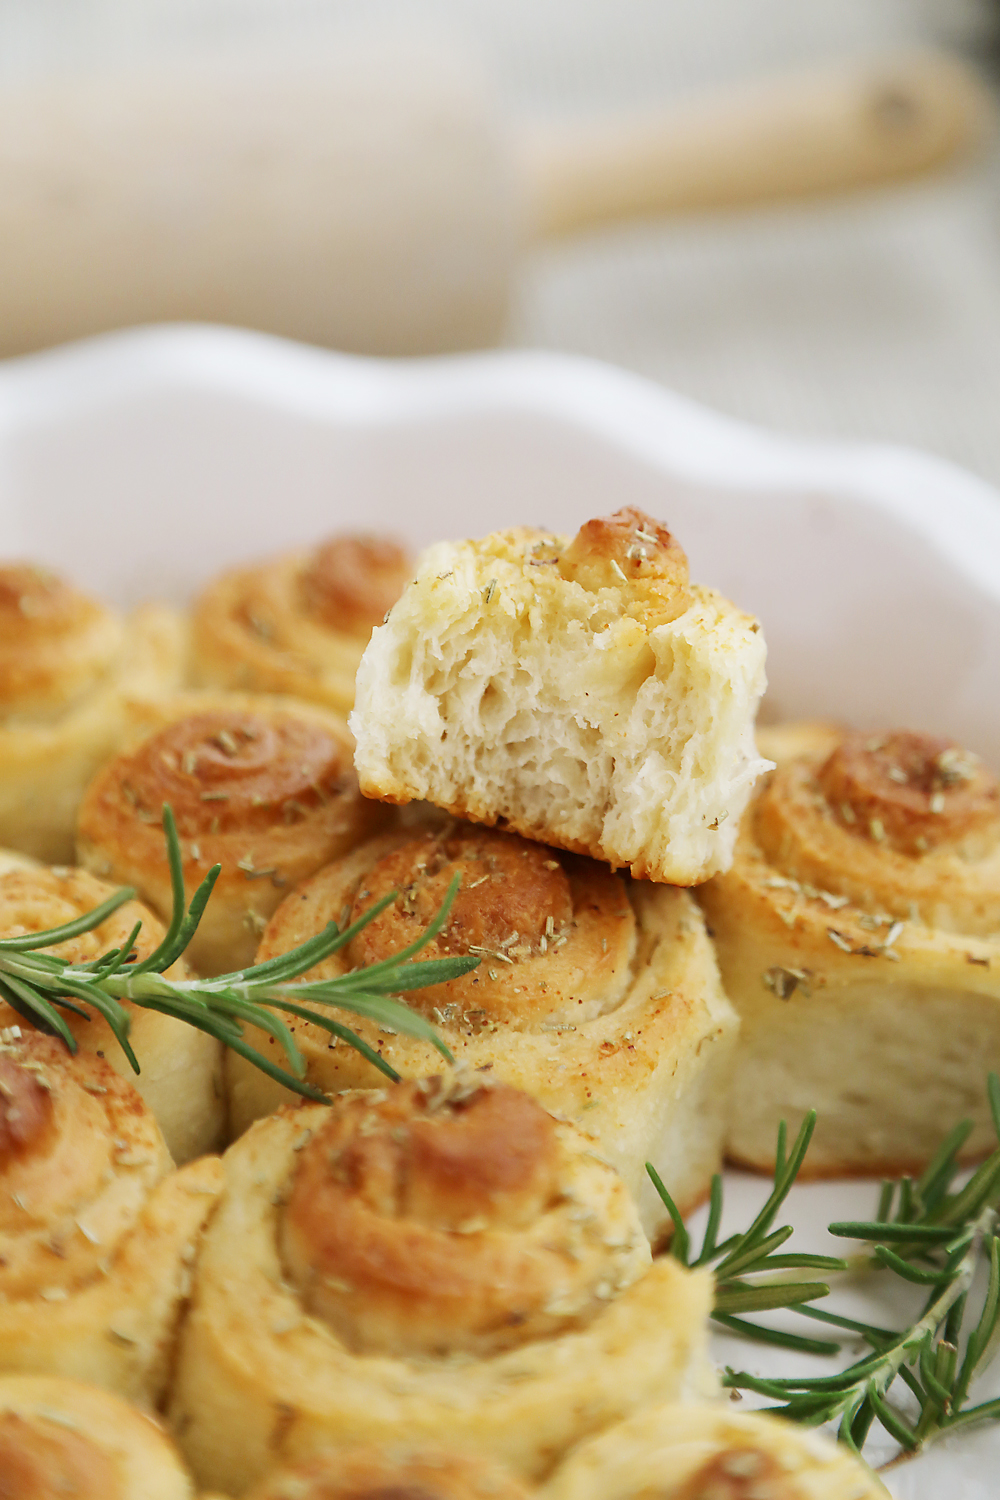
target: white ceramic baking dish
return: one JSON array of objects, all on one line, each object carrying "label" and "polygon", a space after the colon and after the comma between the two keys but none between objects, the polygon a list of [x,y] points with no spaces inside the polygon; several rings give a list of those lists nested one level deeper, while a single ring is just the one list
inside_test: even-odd
[{"label": "white ceramic baking dish", "polygon": [[[588,517],[634,503],[667,522],[687,548],[694,578],[714,585],[762,618],[769,647],[769,717],[830,715],[864,726],[906,726],[952,734],[1000,767],[1000,496],[985,484],[937,459],[889,447],[808,444],[784,439],[732,422],[630,375],[591,362],[535,353],[504,353],[447,360],[381,363],[339,356],[233,330],[176,327],[124,333],[0,366],[0,555],[35,558],[126,604],[157,594],[183,598],[222,565],[342,529],[389,529],[420,543],[524,522],[571,530]],[[971,1500],[995,1494],[1000,1432],[989,1429],[921,1457],[886,1476],[894,1494],[916,1500],[949,1490]],[[867,1216],[873,1208],[869,1186],[825,1184],[796,1190],[792,1207],[805,1244],[829,1218]],[[757,1371],[794,1369],[795,1356],[720,1339],[719,1357]],[[732,1173],[734,1218],[761,1194],[761,1183]]]}]

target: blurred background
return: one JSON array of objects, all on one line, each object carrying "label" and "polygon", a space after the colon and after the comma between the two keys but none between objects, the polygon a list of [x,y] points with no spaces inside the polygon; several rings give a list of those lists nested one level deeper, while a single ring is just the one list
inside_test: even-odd
[{"label": "blurred background", "polygon": [[[0,169],[35,174],[33,153],[87,152],[76,115],[59,116],[59,101],[89,78],[103,98],[131,84],[134,92],[108,129],[127,153],[131,116],[147,93],[143,80],[162,70],[188,80],[177,92],[178,160],[145,182],[149,193],[186,211],[178,161],[198,158],[215,128],[231,128],[237,104],[205,116],[189,78],[218,100],[214,70],[248,67],[257,81],[258,154],[296,106],[268,93],[267,75],[330,74],[365,119],[358,132],[410,133],[413,153],[459,129],[446,108],[432,120],[435,82],[475,118],[476,150],[450,146],[453,190],[461,200],[449,233],[503,288],[506,304],[444,335],[444,344],[486,341],[583,353],[624,365],[729,414],[807,437],[891,440],[930,449],[1000,484],[1000,155],[993,118],[936,173],[833,196],[601,224],[547,240],[532,234],[522,191],[511,187],[523,141],[594,117],[654,114],[705,95],[762,100],[803,69],[850,77],[873,60],[904,58],[916,47],[947,49],[993,89],[1000,1],[972,0],[540,0],[33,0],[0,0]],[[73,294],[72,277],[32,248],[29,235],[21,249],[23,268],[40,262],[34,285],[0,314],[25,348],[54,341],[62,325],[39,314],[47,279]],[[385,199],[370,210],[392,238],[407,240],[390,216],[421,171],[396,163],[400,182],[386,184],[378,153],[365,144],[337,228],[378,185]],[[378,277],[396,281],[390,256],[352,297],[357,320],[338,342],[363,348],[369,302],[382,299]],[[436,294],[473,273],[435,247]],[[18,120],[45,95],[49,133],[21,136]],[[487,183],[505,201],[476,208],[478,249],[461,215]],[[484,142],[485,121],[511,149],[500,165]],[[90,246],[98,262],[115,233],[90,223]],[[306,169],[284,192],[325,194]],[[349,102],[335,130],[342,154],[350,147]],[[0,179],[0,274],[15,232],[5,233]],[[304,126],[314,141],[327,127],[312,105]],[[186,252],[183,235],[164,257],[174,268]],[[59,240],[41,226],[36,203],[33,233]],[[294,240],[295,209],[281,219]],[[48,197],[72,199],[72,182]],[[420,115],[420,129],[408,130],[410,108]],[[257,204],[274,233],[276,213]],[[375,260],[358,240],[354,258]],[[244,236],[258,233],[248,208]],[[215,289],[225,314],[227,286]],[[194,233],[192,255],[207,253]],[[140,244],[130,262],[147,260]]]}]

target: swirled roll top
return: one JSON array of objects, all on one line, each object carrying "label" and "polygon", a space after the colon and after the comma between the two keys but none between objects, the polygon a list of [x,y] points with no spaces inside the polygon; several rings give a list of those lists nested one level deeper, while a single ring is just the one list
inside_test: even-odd
[{"label": "swirled roll top", "polygon": [[[218,1144],[222,1132],[224,1111],[220,1096],[221,1047],[214,1039],[173,1018],[124,1003],[130,1017],[130,1042],[142,1069],[136,1077],[105,1019],[93,1012],[89,1020],[66,1011],[64,1018],[83,1053],[104,1055],[118,1074],[132,1082],[158,1122],[174,1160],[181,1164]],[[0,939],[42,932],[73,922],[106,901],[116,889],[83,870],[63,867],[51,868],[24,862],[0,869]],[[73,964],[85,964],[128,942],[137,923],[143,924],[131,945],[138,961],[147,958],[164,936],[160,922],[140,902],[128,901],[96,927],[47,950]],[[7,1005],[0,1003],[0,1027],[15,1026],[21,1017]],[[182,959],[166,971],[170,979],[183,980],[188,974]]]},{"label": "swirled roll top", "polygon": [[154,1419],[108,1393],[73,1381],[58,1378],[0,1376],[0,1497],[4,1500],[194,1500],[194,1488],[176,1453]]},{"label": "swirled roll top", "polygon": [[399,596],[412,572],[413,560],[407,550],[391,538],[368,535],[346,535],[333,538],[317,547],[307,559],[299,575],[299,594],[305,613],[326,629],[346,633],[367,641],[373,628],[380,624]]},{"label": "swirled roll top", "polygon": [[122,643],[123,628],[120,620],[110,611],[51,572],[30,564],[11,563],[0,567],[0,718],[21,714],[36,716],[63,710],[70,701],[86,693],[110,667]]},{"label": "swirled roll top", "polygon": [[839,820],[851,829],[860,825],[869,837],[902,854],[917,856],[946,846],[971,856],[990,852],[1000,841],[1000,786],[980,760],[951,741],[903,731],[875,737],[854,734],[846,736],[818,771],[817,784]]},{"label": "swirled roll top", "polygon": [[189,952],[196,969],[215,973],[249,964],[264,923],[286,890],[364,837],[383,814],[361,798],[351,763],[351,740],[339,719],[312,705],[207,693],[181,699],[179,715],[133,748],[112,760],[90,785],[79,814],[78,845],[82,862],[99,874],[135,885],[162,917],[170,914],[171,894],[161,820],[164,803],[172,807],[181,839],[185,880],[189,893],[218,861],[223,873]]},{"label": "swirled roll top", "polygon": [[[309,979],[330,979],[392,958],[425,933],[456,877],[461,881],[443,929],[420,951],[420,960],[479,959],[478,967],[456,979],[406,992],[407,1005],[425,1015],[456,1058],[528,1093],[593,1134],[638,1201],[647,1233],[654,1237],[666,1213],[643,1167],[652,1159],[686,1209],[698,1203],[718,1166],[725,1094],[735,1036],[735,1017],[721,990],[715,959],[700,913],[688,893],[616,874],[600,863],[504,832],[449,820],[435,832],[415,835],[402,829],[380,835],[319,871],[284,899],[265,930],[256,958],[271,960],[321,933],[327,926],[372,918],[345,946],[310,971]],[[381,1082],[372,1062],[310,1021],[289,1018],[310,1082],[331,1093]],[[226,1060],[231,1123],[236,1133],[286,1100],[279,1086],[235,1054]],[[415,1077],[439,1065],[430,1044],[361,1016],[351,1020],[365,1043],[402,1076]]]},{"label": "swirled roll top", "polygon": [[367,872],[354,893],[350,916],[353,921],[394,890],[400,896],[353,939],[343,960],[344,967],[380,962],[417,938],[437,912],[455,875],[462,880],[444,931],[423,951],[422,958],[472,954],[481,957],[480,968],[449,983],[411,992],[408,1002],[428,1015],[468,1013],[481,1025],[497,1019],[515,1027],[540,1022],[580,1022],[615,1008],[627,989],[636,945],[636,920],[621,878],[596,862],[555,852],[515,835],[455,824],[450,831],[414,839],[389,850]]},{"label": "swirled roll top", "polygon": [[253,713],[212,711],[179,720],[160,732],[129,758],[121,795],[140,819],[158,820],[165,801],[174,809],[180,834],[188,838],[239,830],[268,829],[275,819],[294,825],[342,791],[342,782],[351,782],[348,748],[323,725],[287,713],[269,719]]},{"label": "swirled roll top", "polygon": [[382,1098],[358,1096],[335,1105],[330,1117],[301,1151],[283,1218],[282,1243],[286,1272],[312,1311],[325,1320],[354,1352],[408,1354],[465,1352],[485,1356],[586,1323],[608,1300],[642,1274],[649,1262],[649,1249],[624,1185],[571,1127],[561,1125],[529,1096],[503,1085],[437,1078],[399,1086]]},{"label": "swirled roll top", "polygon": [[248,1493],[244,1500],[526,1500],[527,1491],[499,1466],[441,1448],[424,1448],[414,1451],[401,1450],[397,1443],[391,1453],[372,1448],[329,1453],[272,1474]]},{"label": "swirled roll top", "polygon": [[1000,929],[1000,785],[978,758],[949,740],[903,731],[878,735],[847,733],[820,764],[809,754],[789,761],[776,771],[758,799],[753,812],[753,837],[769,862],[789,877],[846,898],[858,905],[906,920],[917,910],[924,921],[944,930],[986,934]]},{"label": "swirled roll top", "polygon": [[193,620],[195,670],[199,681],[210,686],[289,694],[346,712],[354,700],[354,679],[360,657],[373,627],[381,623],[412,573],[413,561],[406,549],[389,537],[348,534],[332,537],[309,552],[287,554],[226,573],[207,588],[196,605]]}]

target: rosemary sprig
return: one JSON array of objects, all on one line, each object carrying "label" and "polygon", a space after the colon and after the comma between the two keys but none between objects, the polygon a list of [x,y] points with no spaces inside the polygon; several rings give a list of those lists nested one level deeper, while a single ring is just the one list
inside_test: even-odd
[{"label": "rosemary sprig", "polygon": [[[161,943],[140,962],[133,948],[142,924],[138,924],[123,946],[77,965],[44,950],[95,929],[137,892],[123,888],[94,910],[58,928],[0,940],[0,998],[32,1026],[61,1038],[71,1053],[77,1051],[77,1043],[62,1011],[90,1019],[92,1011],[104,1017],[137,1074],[140,1066],[129,1043],[129,1013],[122,1001],[178,1018],[214,1036],[292,1091],[318,1101],[326,1095],[305,1081],[305,1063],[282,1013],[308,1019],[358,1051],[381,1072],[395,1082],[399,1074],[352,1029],[315,1006],[339,1009],[432,1044],[450,1062],[450,1052],[427,1021],[394,997],[399,993],[446,982],[478,967],[479,957],[461,955],[413,963],[414,956],[443,929],[460,882],[456,875],[437,914],[419,938],[392,958],[332,979],[296,983],[300,976],[347,944],[396,898],[391,892],[351,925],[339,928],[335,922],[300,946],[269,961],[208,980],[170,981],[163,974],[181,956],[196,930],[222,867],[214,866],[186,906],[180,845],[171,809],[164,807],[163,819],[173,896],[172,916]],[[276,1038],[288,1064],[287,1069],[245,1040],[244,1026],[252,1025]]]},{"label": "rosemary sprig", "polygon": [[[763,1342],[817,1354],[838,1354],[842,1345],[750,1323],[733,1312],[784,1307],[867,1344],[870,1352],[836,1374],[811,1377],[764,1378],[726,1368],[723,1384],[759,1394],[778,1402],[777,1413],[811,1427],[837,1422],[839,1439],[858,1454],[876,1421],[908,1452],[915,1452],[942,1435],[979,1422],[1000,1421],[1000,1399],[967,1404],[972,1381],[989,1363],[1000,1340],[1000,1147],[958,1189],[953,1187],[961,1169],[958,1156],[973,1127],[968,1121],[955,1126],[920,1178],[884,1181],[875,1220],[831,1223],[829,1233],[866,1242],[871,1248],[840,1262],[824,1257],[774,1255],[771,1250],[790,1236],[791,1229],[768,1232],[805,1156],[815,1119],[809,1116],[789,1157],[785,1158],[783,1125],[779,1132],[774,1191],[748,1231],[715,1245],[722,1212],[721,1182],[715,1178],[702,1253],[691,1259],[689,1238],[674,1204],[652,1169],[648,1169],[675,1224],[672,1252],[687,1265],[716,1265],[717,1289],[713,1318],[729,1330]],[[890,1273],[928,1290],[918,1317],[904,1329],[886,1329],[811,1305],[830,1290],[827,1285],[776,1281],[745,1283],[746,1276],[781,1267],[811,1267],[821,1263],[829,1270]],[[988,1282],[979,1315],[970,1331],[964,1327],[973,1282],[982,1267]],[[1000,1079],[989,1075],[988,1094],[995,1130],[1000,1139]],[[897,1379],[909,1392],[903,1407],[889,1396]]]},{"label": "rosemary sprig", "polygon": [[[849,1262],[841,1258],[808,1254],[776,1254],[777,1250],[793,1235],[793,1226],[785,1225],[772,1231],[772,1226],[801,1168],[815,1127],[816,1111],[807,1114],[790,1153],[786,1155],[787,1133],[784,1121],[779,1127],[773,1191],[745,1233],[730,1236],[720,1244],[717,1239],[723,1208],[722,1175],[716,1174],[712,1179],[708,1219],[700,1252],[692,1258],[690,1238],[677,1207],[652,1164],[645,1167],[675,1226],[669,1252],[683,1264],[693,1267],[715,1266],[716,1290],[712,1319],[730,1330],[763,1342],[810,1353],[825,1354],[837,1352],[839,1344],[746,1322],[739,1314],[799,1306],[830,1294],[828,1283],[797,1278],[772,1278],[769,1273],[792,1270],[847,1271]],[[770,1278],[763,1283],[748,1279],[767,1272]]]}]

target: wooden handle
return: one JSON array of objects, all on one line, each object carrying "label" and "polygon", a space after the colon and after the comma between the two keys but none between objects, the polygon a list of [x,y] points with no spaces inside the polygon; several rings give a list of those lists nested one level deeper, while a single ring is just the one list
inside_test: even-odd
[{"label": "wooden handle", "polygon": [[989,114],[984,87],[972,71],[946,55],[930,53],[865,67],[806,75],[623,119],[609,118],[524,130],[520,145],[532,230],[538,236],[559,236],[608,222],[675,213],[742,206],[841,191],[914,176],[942,165],[971,148],[981,137]]}]

